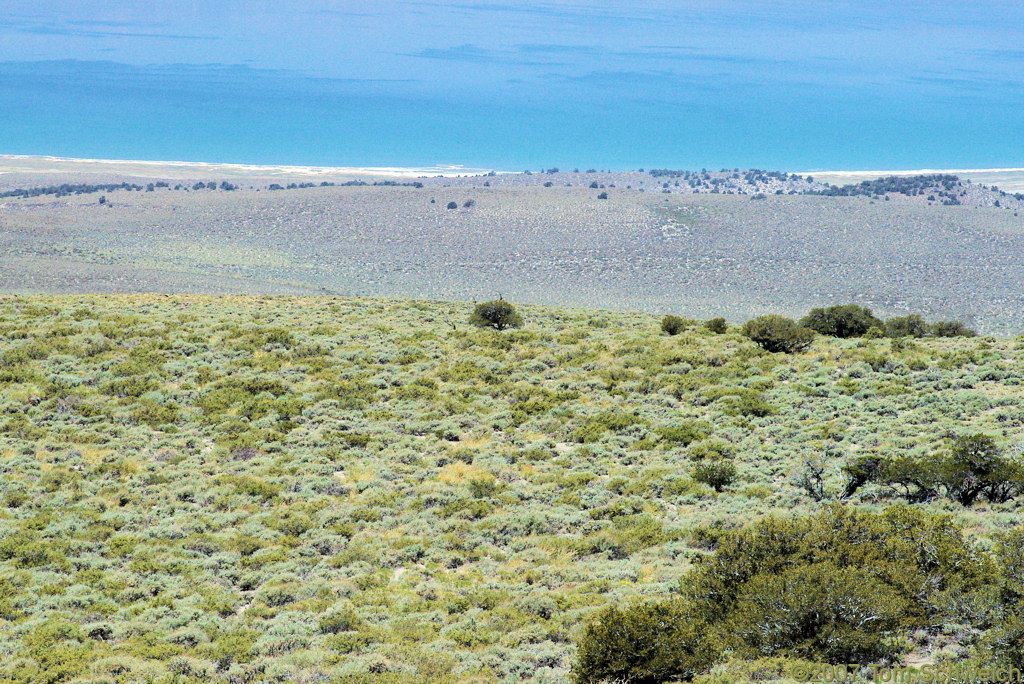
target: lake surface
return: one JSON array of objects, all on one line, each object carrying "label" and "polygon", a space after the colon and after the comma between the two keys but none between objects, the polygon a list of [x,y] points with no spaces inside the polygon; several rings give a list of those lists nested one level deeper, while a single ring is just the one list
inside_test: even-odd
[{"label": "lake surface", "polygon": [[1024,167],[1024,6],[1016,2],[939,3],[929,2],[603,2],[412,2],[176,3],[172,9],[119,0],[80,3],[8,0],[0,26],[0,154],[342,166],[429,166],[443,163],[514,171],[528,168],[755,167],[787,170]]}]

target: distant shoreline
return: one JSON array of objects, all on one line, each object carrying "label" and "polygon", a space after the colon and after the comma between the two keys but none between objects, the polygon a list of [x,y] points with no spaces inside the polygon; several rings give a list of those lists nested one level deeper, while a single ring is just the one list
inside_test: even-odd
[{"label": "distant shoreline", "polygon": [[[252,164],[221,162],[101,159],[78,158],[38,155],[0,155],[0,174],[20,173],[29,174],[60,173],[105,173],[114,175],[162,178],[195,178],[199,174],[214,176],[261,178],[289,177],[300,178],[343,178],[350,179],[362,177],[401,178],[476,176],[489,174],[514,175],[522,172],[448,165],[438,165],[426,167],[341,167],[314,165]],[[793,173],[840,185],[887,176],[909,176],[927,174],[951,174],[988,184],[996,184],[1005,189],[1024,189],[1024,166],[1016,168],[868,170],[825,170],[797,171]],[[620,170],[609,173],[635,173],[635,170]]]},{"label": "distant shoreline", "polygon": [[966,169],[932,169],[895,170],[873,170],[867,171],[845,170],[822,170],[795,172],[802,176],[833,175],[870,177],[893,176],[906,176],[932,174],[981,174],[1004,173],[1024,173],[1024,168],[988,168]]},{"label": "distant shoreline", "polygon": [[[258,164],[169,160],[117,159],[80,158],[45,155],[24,155],[0,154],[0,169],[11,162],[84,164],[95,165],[138,165],[195,168],[228,168],[262,173],[270,172],[319,173],[365,173],[381,175],[451,175],[455,174],[468,175],[494,173],[523,173],[518,171],[499,171],[495,169],[466,167],[459,165],[439,165],[424,167],[383,166],[379,167],[355,166],[351,167],[319,165]],[[888,170],[817,169],[804,171],[789,171],[801,175],[821,175],[870,176],[970,173],[1024,173],[1024,167],[1006,168],[963,168],[945,169],[931,168]],[[625,169],[611,172],[616,173],[632,172],[636,169]],[[789,169],[770,169],[782,171]]]},{"label": "distant shoreline", "polygon": [[0,173],[79,172],[83,171],[129,173],[134,175],[147,171],[153,173],[165,170],[176,171],[202,171],[257,176],[293,175],[316,176],[355,175],[410,178],[428,176],[452,177],[462,175],[480,175],[491,173],[492,169],[469,168],[456,165],[440,165],[429,167],[337,167],[313,165],[285,165],[269,164],[263,165],[231,163],[183,161],[96,159],[35,155],[0,155]]}]

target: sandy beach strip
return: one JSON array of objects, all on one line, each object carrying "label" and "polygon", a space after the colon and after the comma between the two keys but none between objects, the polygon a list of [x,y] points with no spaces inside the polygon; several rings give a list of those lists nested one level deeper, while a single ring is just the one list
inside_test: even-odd
[{"label": "sandy beach strip", "polygon": [[411,168],[401,167],[340,167],[318,166],[262,165],[225,163],[170,161],[82,159],[46,156],[0,155],[0,173],[39,174],[101,174],[159,178],[196,178],[200,176],[239,178],[274,178],[330,180],[367,177],[408,179],[439,176],[450,177],[487,174],[491,169],[476,169],[453,165]]}]

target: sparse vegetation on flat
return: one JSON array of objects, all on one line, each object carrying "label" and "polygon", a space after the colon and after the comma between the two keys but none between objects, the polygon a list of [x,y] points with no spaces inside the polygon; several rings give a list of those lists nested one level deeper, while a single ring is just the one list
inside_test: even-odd
[{"label": "sparse vegetation on flat", "polygon": [[244,177],[189,179],[0,176],[0,189],[132,183],[145,191],[13,197],[0,200],[0,292],[165,292],[279,294],[331,294],[473,300],[485,292],[501,292],[519,302],[685,313],[704,318],[723,316],[732,325],[769,312],[797,319],[814,307],[853,302],[884,318],[918,313],[931,320],[961,320],[985,334],[1024,332],[1019,311],[1024,310],[1024,221],[1012,197],[964,183],[960,206],[944,206],[925,195],[888,194],[841,197],[796,194],[815,186],[806,177],[757,171],[641,173],[562,172],[385,181]]}]

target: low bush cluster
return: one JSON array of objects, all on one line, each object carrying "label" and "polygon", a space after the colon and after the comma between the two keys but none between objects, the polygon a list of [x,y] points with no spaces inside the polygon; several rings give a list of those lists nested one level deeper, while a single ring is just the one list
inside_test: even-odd
[{"label": "low bush cluster", "polygon": [[807,316],[800,320],[799,324],[813,330],[819,334],[842,338],[857,337],[863,336],[872,328],[883,326],[883,322],[874,316],[869,308],[851,304],[812,309]]},{"label": "low bush cluster", "polygon": [[675,315],[666,315],[661,322],[661,330],[671,336],[677,335],[687,328],[688,323],[687,320]]},{"label": "low bush cluster", "polygon": [[[984,628],[996,614],[1001,625],[996,632],[1001,649],[996,657],[1010,663],[1018,656],[1019,620],[1014,612],[1020,604],[1020,541],[1024,530],[1016,530],[993,555],[968,542],[951,518],[897,506],[876,514],[834,504],[815,516],[791,518],[767,517],[747,528],[718,535],[713,552],[681,579],[681,598],[603,610],[586,629],[580,639],[574,673],[579,682],[688,680],[712,667],[725,653],[752,660],[780,656],[796,660],[836,664],[892,662],[903,650],[907,635],[918,629],[931,629],[948,621],[972,621]],[[1015,587],[999,593],[997,586]]]},{"label": "low bush cluster", "polygon": [[814,331],[798,324],[790,319],[778,315],[770,314],[753,319],[742,326],[742,334],[749,338],[765,350],[771,352],[779,352],[792,353],[803,351],[810,347],[814,339]]},{"label": "low bush cluster", "polygon": [[921,316],[915,314],[890,319],[884,322],[874,316],[870,309],[857,305],[850,304],[816,308],[798,322],[778,315],[764,315],[747,322],[741,332],[769,352],[795,353],[806,350],[811,346],[815,333],[835,338],[874,337],[887,336],[893,338],[912,337],[919,338],[929,336],[938,338],[973,337],[977,333],[959,321],[940,321],[933,324],[927,324]]}]

